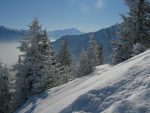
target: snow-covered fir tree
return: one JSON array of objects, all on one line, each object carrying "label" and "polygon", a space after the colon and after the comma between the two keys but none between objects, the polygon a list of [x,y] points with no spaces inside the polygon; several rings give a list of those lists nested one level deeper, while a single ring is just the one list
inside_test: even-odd
[{"label": "snow-covered fir tree", "polygon": [[54,75],[53,71],[54,59],[53,53],[52,49],[51,44],[47,36],[47,33],[41,29],[41,27],[37,18],[35,18],[32,22],[24,38],[21,42],[21,46],[19,48],[20,50],[23,54],[19,56],[18,65],[17,63],[14,67],[14,70],[17,71],[17,75],[16,76],[17,80],[16,85],[16,95],[18,100],[16,100],[17,104],[18,105],[22,103],[29,95],[37,94],[43,91],[49,87],[51,87],[53,82],[52,82]]},{"label": "snow-covered fir tree", "polygon": [[10,74],[8,68],[4,66],[3,65],[0,61],[0,113],[11,113],[11,103],[10,105],[11,97],[10,92],[9,89],[10,91],[9,84],[9,78]]},{"label": "snow-covered fir tree", "polygon": [[62,81],[61,84],[68,82],[69,80],[73,78],[73,73],[74,69],[72,65],[72,61],[70,52],[68,46],[68,42],[67,38],[66,38],[62,40],[60,44],[60,48],[57,56],[58,63],[60,63],[60,70],[59,70],[61,74],[60,75],[60,80]]},{"label": "snow-covered fir tree", "polygon": [[60,50],[59,50],[57,58],[59,63],[64,66],[68,66],[66,65],[70,66],[71,64],[71,57],[68,46],[68,42],[67,38],[63,39],[62,38],[60,45]]},{"label": "snow-covered fir tree", "polygon": [[131,2],[131,0],[125,0],[125,2],[129,7],[130,11],[129,16],[131,18],[132,22],[132,29],[130,29],[130,32],[132,33],[129,33],[133,35],[129,36],[133,38],[135,43],[141,43],[141,44],[146,46],[149,47],[150,39],[150,33],[149,29],[150,23],[150,1],[146,0],[135,0]]},{"label": "snow-covered fir tree", "polygon": [[88,57],[90,61],[93,66],[94,67],[98,65],[102,65],[103,63],[102,47],[99,43],[98,44],[94,38],[93,34],[92,34],[89,36],[88,47],[87,51]]},{"label": "snow-covered fir tree", "polygon": [[111,55],[111,63],[114,65],[119,63],[130,58],[132,53],[132,45],[130,41],[131,40],[129,40],[126,38],[121,38],[116,42],[113,43],[117,46],[117,47],[113,49],[113,51]]},{"label": "snow-covered fir tree", "polygon": [[89,37],[88,46],[87,50],[83,50],[83,51],[80,56],[80,63],[79,68],[78,72],[79,70],[79,75],[77,76],[81,77],[79,76],[84,76],[89,74],[93,72],[95,66],[102,65],[103,63],[102,47],[99,43],[97,43],[93,36],[93,35],[92,33]]},{"label": "snow-covered fir tree", "polygon": [[125,2],[129,9],[129,12],[127,16],[122,15],[123,20],[124,20],[122,24],[121,25],[119,34],[120,38],[115,44],[116,46],[116,50],[115,48],[112,54],[112,60],[113,64],[116,64],[128,59],[132,56],[132,52],[133,45],[136,45],[136,43],[140,43],[146,47],[149,47],[150,39],[149,24],[150,26],[150,5],[148,1],[146,0],[125,0]]},{"label": "snow-covered fir tree", "polygon": [[88,56],[88,52],[84,50],[83,50],[81,54],[80,55],[80,62],[78,72],[78,77],[86,76],[87,75],[93,72],[94,69],[92,64]]}]

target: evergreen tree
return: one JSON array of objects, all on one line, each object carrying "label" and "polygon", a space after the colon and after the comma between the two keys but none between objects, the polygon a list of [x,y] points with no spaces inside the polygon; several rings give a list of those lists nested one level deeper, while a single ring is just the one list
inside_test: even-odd
[{"label": "evergreen tree", "polygon": [[128,16],[126,16],[122,15],[123,20],[124,20],[122,24],[121,25],[119,34],[120,38],[116,43],[114,43],[116,46],[116,50],[115,48],[112,54],[112,60],[113,64],[116,64],[128,59],[132,56],[133,45],[136,45],[136,43],[140,43],[145,46],[148,47],[149,47],[150,39],[149,27],[150,23],[150,5],[148,1],[146,0],[125,0],[126,5],[128,6],[129,10]]},{"label": "evergreen tree", "polygon": [[93,72],[95,66],[102,65],[103,63],[102,48],[102,47],[99,43],[98,44],[94,38],[93,34],[92,34],[89,36],[88,47],[86,51],[85,50],[81,53],[80,58],[80,63],[79,68],[78,72],[79,70],[79,75],[77,76],[81,76],[79,77],[87,75]]},{"label": "evergreen tree", "polygon": [[10,101],[11,97],[9,90],[10,90],[9,87],[9,78],[10,74],[9,73],[8,68],[4,67],[1,62],[0,64],[0,113],[10,113],[11,111]]},{"label": "evergreen tree", "polygon": [[125,2],[129,8],[130,12],[129,11],[129,16],[128,16],[131,22],[130,24],[132,25],[128,26],[129,28],[130,26],[130,32],[129,36],[134,39],[134,44],[137,43],[141,43],[143,45],[149,46],[150,38],[149,26],[150,24],[150,4],[148,0],[125,0]]},{"label": "evergreen tree", "polygon": [[69,52],[68,43],[67,38],[66,38],[62,40],[60,45],[60,49],[58,53],[58,62],[63,66],[70,66],[71,64],[71,56]]},{"label": "evergreen tree", "polygon": [[114,43],[117,47],[113,49],[113,51],[111,55],[111,63],[114,65],[120,63],[125,60],[129,59],[131,57],[132,51],[132,43],[130,46],[130,40],[122,38],[121,38],[116,42]]},{"label": "evergreen tree", "polygon": [[58,81],[62,81],[58,83],[62,84],[66,83],[73,78],[73,72],[74,70],[72,66],[72,61],[68,46],[68,42],[67,38],[66,38],[62,40],[60,45],[60,49],[57,56],[58,63],[60,63],[60,67],[59,67],[60,69],[59,70],[61,74],[59,74],[59,78],[60,77]]},{"label": "evergreen tree", "polygon": [[39,93],[43,91],[49,87],[51,87],[53,82],[52,82],[54,75],[52,72],[52,70],[54,63],[53,52],[51,49],[51,44],[47,36],[46,31],[42,31],[41,27],[37,18],[35,18],[29,27],[29,29],[25,36],[25,37],[21,42],[21,46],[19,47],[20,51],[25,53],[19,56],[18,65],[17,63],[14,67],[14,70],[17,71],[17,77],[16,75],[17,80],[16,85],[16,95],[18,98],[18,100],[16,100],[17,104],[18,105],[19,105],[30,95],[38,94]]},{"label": "evergreen tree", "polygon": [[102,65],[103,63],[102,48],[102,47],[99,43],[98,44],[94,38],[93,34],[92,34],[89,36],[88,47],[87,51],[88,57],[90,61],[93,66],[94,67],[98,65]]},{"label": "evergreen tree", "polygon": [[88,56],[88,55],[87,51],[84,51],[84,49],[80,56],[80,63],[78,71],[78,77],[86,76],[87,75],[93,72],[94,69],[92,64]]}]

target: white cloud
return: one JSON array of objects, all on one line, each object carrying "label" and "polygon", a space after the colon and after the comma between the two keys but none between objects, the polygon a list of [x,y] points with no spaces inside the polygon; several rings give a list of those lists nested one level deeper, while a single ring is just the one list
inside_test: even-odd
[{"label": "white cloud", "polygon": [[103,8],[104,2],[103,0],[96,0],[95,4],[95,8],[96,8],[100,9]]},{"label": "white cloud", "polygon": [[104,0],[69,0],[71,4],[72,5],[76,5],[77,7],[78,8],[79,8],[82,13],[89,13],[95,10],[98,10],[103,8],[104,4]]}]

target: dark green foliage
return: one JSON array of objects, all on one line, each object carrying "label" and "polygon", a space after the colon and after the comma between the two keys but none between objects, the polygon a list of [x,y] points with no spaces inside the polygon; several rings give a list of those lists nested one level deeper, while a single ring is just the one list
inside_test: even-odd
[{"label": "dark green foliage", "polygon": [[103,60],[102,47],[99,43],[97,43],[93,36],[93,35],[92,33],[89,37],[88,46],[87,50],[83,50],[83,51],[80,56],[80,60],[79,73],[78,75],[79,77],[87,75],[93,72],[93,71],[95,67],[96,66],[101,65],[103,64]]},{"label": "dark green foliage", "polygon": [[11,99],[11,94],[9,90],[10,90],[9,83],[9,73],[7,68],[5,67],[0,63],[0,113],[11,113],[12,109],[11,111],[11,101],[10,103]]},{"label": "dark green foliage", "polygon": [[[149,28],[150,24],[150,5],[148,1],[146,0],[125,0],[125,4],[128,6],[129,10],[129,12],[127,16],[122,15],[123,21],[122,25],[121,26],[119,34],[120,38],[116,43],[114,43],[116,46],[116,50],[115,48],[112,54],[112,62],[113,64],[117,64],[132,57],[133,47],[134,44],[140,43],[146,47],[150,47],[150,32]],[[139,51],[138,53],[140,53]]]},{"label": "dark green foliage", "polygon": [[70,66],[71,64],[71,57],[68,46],[67,37],[65,40],[64,38],[61,42],[60,46],[60,50],[59,50],[57,58],[59,63],[63,66],[68,66],[66,65]]}]

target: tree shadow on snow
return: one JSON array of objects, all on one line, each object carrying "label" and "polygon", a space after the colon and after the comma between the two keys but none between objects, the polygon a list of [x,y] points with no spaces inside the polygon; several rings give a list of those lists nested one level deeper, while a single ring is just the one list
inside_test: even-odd
[{"label": "tree shadow on snow", "polygon": [[[89,91],[89,92],[83,95],[82,95],[70,105],[59,113],[72,113],[74,111],[82,111],[90,113],[99,113],[101,112],[108,107],[115,101],[113,97],[110,96],[113,95],[116,91],[116,90],[120,88],[120,86],[122,86],[126,84],[126,80],[124,80],[120,81],[120,82],[110,86],[107,86],[101,89]],[[118,99],[119,101],[119,98]]]},{"label": "tree shadow on snow", "polygon": [[[73,103],[66,108],[61,111],[60,113],[71,113],[77,111],[89,113],[99,113],[103,111],[109,107],[113,104],[120,101],[121,100],[126,99],[130,96],[132,92],[132,90],[131,93],[122,93],[126,90],[131,90],[133,89],[126,89],[126,86],[127,88],[130,84],[132,86],[133,81],[135,80],[137,76],[141,76],[141,73],[143,76],[143,72],[145,72],[145,69],[138,70],[137,72],[133,73],[135,66],[133,69],[133,67],[128,71],[129,73],[126,78],[122,78],[121,80],[117,81],[115,81],[115,83],[108,85],[100,89],[98,89],[92,90],[87,93],[83,95],[82,95],[76,99]],[[136,82],[133,88],[136,88],[142,84],[142,82]],[[118,108],[120,112],[117,113],[128,113],[121,111],[125,108],[123,106],[121,109],[120,105]],[[135,113],[131,111],[129,111],[128,112],[129,113]],[[148,113],[146,112],[137,112],[140,113]],[[137,69],[137,67],[139,68],[141,66],[136,66]],[[128,107],[133,107],[129,105]],[[146,70],[149,70],[148,67]],[[142,108],[141,110],[143,111]],[[130,103],[129,101],[128,103]],[[145,108],[144,110],[146,110]]]},{"label": "tree shadow on snow", "polygon": [[[19,110],[23,108],[28,108],[28,106],[32,106],[30,107],[29,108],[26,112],[23,113],[32,113],[34,111],[38,104],[38,101],[41,101],[47,98],[48,96],[48,92],[44,91],[46,92],[41,93],[41,94],[29,97],[26,103],[19,108]],[[14,112],[17,113],[18,113],[18,111]]]}]

